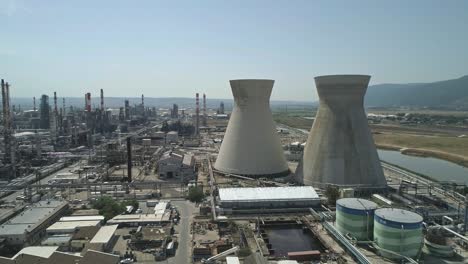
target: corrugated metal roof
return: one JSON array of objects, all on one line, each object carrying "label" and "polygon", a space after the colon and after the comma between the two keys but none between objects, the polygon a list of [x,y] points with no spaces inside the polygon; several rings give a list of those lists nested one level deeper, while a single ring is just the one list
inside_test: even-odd
[{"label": "corrugated metal roof", "polygon": [[219,188],[219,196],[221,201],[244,201],[267,200],[284,200],[319,199],[319,195],[316,193],[315,189],[311,186],[295,186],[291,187],[269,187],[247,188]]},{"label": "corrugated metal roof", "polygon": [[104,244],[109,242],[117,229],[118,225],[112,225],[108,226],[103,226],[96,234],[90,242],[91,243],[95,243]]}]

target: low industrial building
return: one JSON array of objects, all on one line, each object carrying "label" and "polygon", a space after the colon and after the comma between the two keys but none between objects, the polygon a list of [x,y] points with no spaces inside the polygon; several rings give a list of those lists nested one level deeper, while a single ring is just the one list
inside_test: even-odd
[{"label": "low industrial building", "polygon": [[68,216],[60,218],[60,222],[68,222],[85,221],[104,221],[104,216],[100,215],[85,215],[83,216]]},{"label": "low industrial building", "polygon": [[292,187],[269,187],[247,188],[219,188],[219,205],[225,212],[229,212],[229,210],[256,209],[276,209],[280,208],[293,210],[296,209],[315,207],[319,206],[321,202],[320,198],[313,187],[309,186],[296,186]]},{"label": "low industrial building", "polygon": [[83,256],[59,251],[57,246],[35,246],[33,247],[25,247],[12,258],[0,257],[0,264],[29,264],[33,263],[44,264],[93,264],[97,263],[102,264],[116,264],[120,262],[120,257],[117,255],[100,252],[93,250],[88,250]]},{"label": "low industrial building", "polygon": [[58,250],[65,251],[69,251],[71,242],[72,236],[71,234],[60,234],[62,235],[57,235],[49,236],[48,238],[41,242],[41,246],[57,246],[58,248]]},{"label": "low industrial building", "polygon": [[124,226],[135,226],[155,224],[160,224],[170,222],[170,212],[166,212],[162,214],[134,214],[120,215],[116,216],[108,221],[107,223],[110,224],[114,224]]},{"label": "low industrial building", "polygon": [[93,226],[98,227],[101,225],[101,221],[93,220],[95,221],[68,221],[64,222],[60,221],[53,224],[49,227],[46,230],[47,234],[69,234],[74,233],[79,229],[83,227]]},{"label": "low industrial building", "polygon": [[104,252],[109,252],[112,248],[114,244],[115,240],[115,231],[117,230],[118,226],[119,225],[110,225],[108,226],[104,226],[99,229],[99,230],[90,242],[89,245],[89,249],[91,249]]},{"label": "low industrial building", "polygon": [[89,243],[97,233],[101,227],[97,227],[93,226],[94,227],[88,226],[90,227],[83,227],[79,229],[76,233],[74,233],[71,239],[70,246],[70,250],[74,252],[81,252]]},{"label": "low industrial building", "polygon": [[67,202],[51,200],[53,201],[40,201],[25,209],[20,213],[0,226],[0,238],[4,239],[4,244],[12,246],[25,246],[32,245],[46,236],[46,228],[53,223],[65,213],[69,207]]},{"label": "low industrial building", "polygon": [[188,153],[184,154],[175,152],[174,151],[170,151],[163,154],[163,155],[158,162],[158,173],[161,179],[167,179],[176,178],[181,179],[186,182],[194,178],[196,170],[195,169],[195,159],[193,155]]}]

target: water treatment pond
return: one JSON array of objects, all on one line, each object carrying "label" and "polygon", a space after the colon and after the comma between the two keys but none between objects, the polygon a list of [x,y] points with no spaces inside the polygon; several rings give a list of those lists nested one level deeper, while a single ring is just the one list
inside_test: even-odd
[{"label": "water treatment pond", "polygon": [[450,181],[468,184],[468,168],[444,160],[433,158],[404,155],[398,151],[378,150],[379,157],[382,160],[413,171],[419,173],[426,175],[438,181]]},{"label": "water treatment pond", "polygon": [[322,251],[321,243],[309,232],[304,232],[300,226],[298,227],[277,227],[265,229],[269,239],[269,243],[273,246],[272,247],[275,251],[273,255],[277,257],[287,256],[288,252],[316,250]]}]

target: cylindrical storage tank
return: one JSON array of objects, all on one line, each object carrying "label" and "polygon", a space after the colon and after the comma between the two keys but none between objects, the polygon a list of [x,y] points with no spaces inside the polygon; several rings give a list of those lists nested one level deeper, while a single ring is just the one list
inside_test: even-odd
[{"label": "cylindrical storage tank", "polygon": [[219,152],[214,168],[222,172],[257,177],[279,176],[289,174],[289,169],[282,148],[279,136],[276,131],[276,126],[271,113],[269,101],[274,82],[273,80],[248,80],[231,80],[230,83],[234,99],[234,107]]},{"label": "cylindrical storage tank", "polygon": [[[412,258],[416,257],[420,253],[423,243],[422,225],[423,217],[416,213],[402,209],[390,208],[382,208],[375,211],[374,222],[374,240],[379,247],[384,249],[380,251],[381,255],[388,258],[397,259],[401,258],[397,254],[401,255]],[[396,254],[392,254],[394,251]]]},{"label": "cylindrical storage tank", "polygon": [[373,232],[374,212],[377,208],[377,204],[371,201],[363,199],[357,198],[344,198],[338,200],[336,204],[336,226],[339,231],[344,235],[348,233],[355,238],[360,241],[371,241],[373,236]]}]

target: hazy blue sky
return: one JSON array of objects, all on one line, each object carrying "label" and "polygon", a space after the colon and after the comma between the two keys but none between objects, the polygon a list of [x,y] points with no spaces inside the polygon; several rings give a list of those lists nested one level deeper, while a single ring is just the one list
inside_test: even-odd
[{"label": "hazy blue sky", "polygon": [[231,98],[228,80],[238,78],[268,78],[276,80],[272,99],[315,100],[314,76],[326,74],[352,73],[371,74],[371,83],[404,82],[425,82],[454,78],[468,74],[468,1],[393,0],[383,1],[315,1],[311,0],[227,1],[214,0],[172,1],[136,1],[98,0],[92,1],[36,0],[32,1],[0,0],[0,77],[7,79],[13,84],[12,96],[30,96],[57,91],[59,96],[83,96],[88,90],[96,97],[100,88],[104,88],[107,96],[138,96],[143,93],[148,97],[188,97],[199,91],[213,98]]}]

